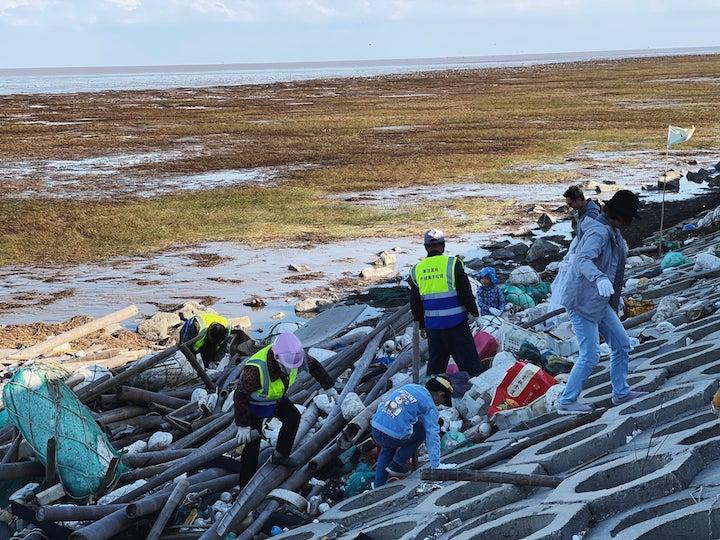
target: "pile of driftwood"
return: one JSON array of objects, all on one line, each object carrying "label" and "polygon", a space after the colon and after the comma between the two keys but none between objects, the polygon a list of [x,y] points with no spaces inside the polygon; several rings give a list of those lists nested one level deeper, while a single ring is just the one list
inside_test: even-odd
[{"label": "pile of driftwood", "polygon": [[[295,471],[265,461],[247,486],[238,491],[240,464],[232,409],[223,413],[222,405],[241,372],[244,358],[234,353],[225,369],[206,372],[189,351],[192,342],[180,344],[136,360],[115,358],[105,364],[112,372],[77,389],[81,378],[70,374],[64,382],[90,411],[119,454],[109,462],[106,475],[97,492],[81,501],[70,498],[56,467],[55,447],[62,442],[51,438],[43,449],[44,459],[28,445],[13,424],[0,430],[0,486],[21,481],[37,483],[12,497],[11,513],[50,538],[106,539],[115,537],[142,538],[224,538],[231,531],[248,540],[261,531],[273,513],[283,509],[283,493],[303,491],[314,473],[366,436],[373,407],[388,390],[390,378],[413,365],[413,348],[407,345],[385,371],[368,373],[368,369],[383,341],[402,333],[413,322],[408,305],[384,316],[369,333],[356,335],[322,364],[334,379],[351,374],[343,383],[340,398],[324,419],[313,399],[321,387],[304,371],[290,391],[289,398],[305,407],[291,458],[304,465]],[[182,351],[197,372],[191,382],[178,387],[152,391],[131,385],[138,375],[154,368]],[[235,491],[222,513],[202,527],[189,518],[177,524],[176,511],[181,505],[202,509],[229,491]],[[40,355],[78,336],[61,335],[2,359],[5,366]],[[125,452],[134,442],[147,440],[156,430],[171,433],[174,441],[162,451]],[[359,395],[366,409],[353,418],[344,418],[340,403],[351,391]],[[91,323],[91,332],[137,313],[132,307]],[[211,409],[190,399],[199,387],[218,394],[217,404]],[[313,514],[294,508],[293,512],[312,520]],[[102,504],[102,496],[113,492],[112,502]],[[254,520],[246,519],[255,511]]]}]

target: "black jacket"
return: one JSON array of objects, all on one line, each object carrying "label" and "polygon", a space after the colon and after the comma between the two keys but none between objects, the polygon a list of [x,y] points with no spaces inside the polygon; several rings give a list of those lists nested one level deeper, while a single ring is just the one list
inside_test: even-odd
[{"label": "black jacket", "polygon": [[[456,289],[461,303],[470,314],[476,317],[479,315],[477,303],[468,277],[464,270],[464,265],[458,257],[458,263],[454,267]],[[413,315],[413,319],[419,323],[420,330],[425,328],[424,311],[422,301],[417,284],[413,280],[411,275],[407,278],[411,291],[411,308]],[[430,251],[427,256],[442,255],[442,252],[436,251]]]}]

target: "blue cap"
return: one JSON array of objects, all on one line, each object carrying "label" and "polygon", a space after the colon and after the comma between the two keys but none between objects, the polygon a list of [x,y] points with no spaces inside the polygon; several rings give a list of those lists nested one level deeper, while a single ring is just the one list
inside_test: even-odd
[{"label": "blue cap", "polygon": [[429,244],[437,244],[444,243],[445,239],[443,231],[438,229],[431,229],[424,233],[424,244],[428,245]]}]

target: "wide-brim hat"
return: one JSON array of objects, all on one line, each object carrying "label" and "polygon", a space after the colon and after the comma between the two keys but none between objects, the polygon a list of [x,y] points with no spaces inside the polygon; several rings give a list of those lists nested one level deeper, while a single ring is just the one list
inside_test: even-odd
[{"label": "wide-brim hat", "polygon": [[640,201],[638,196],[630,190],[619,190],[614,194],[612,198],[605,203],[605,209],[626,218],[633,219],[640,219],[638,212],[640,205]]}]

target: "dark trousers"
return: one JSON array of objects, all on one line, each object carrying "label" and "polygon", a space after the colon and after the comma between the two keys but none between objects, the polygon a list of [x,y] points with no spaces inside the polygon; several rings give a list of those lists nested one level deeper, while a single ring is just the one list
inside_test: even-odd
[{"label": "dark trousers", "polygon": [[[301,415],[293,403],[288,398],[283,398],[278,403],[273,416],[282,422],[275,450],[285,457],[290,455],[299,426]],[[257,470],[260,445],[260,439],[255,439],[244,446],[241,462],[240,487],[248,483]],[[261,433],[262,429],[263,418],[251,414],[250,428]]]},{"label": "dark trousers", "polygon": [[429,359],[427,369],[428,375],[444,374],[451,356],[460,370],[466,372],[472,377],[479,375],[483,370],[468,322],[463,322],[455,327],[441,330],[426,329],[427,334],[429,353]]}]

